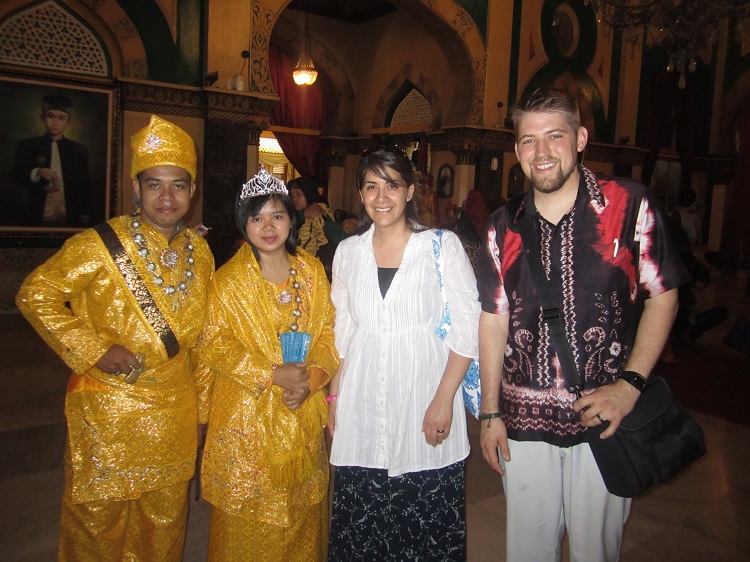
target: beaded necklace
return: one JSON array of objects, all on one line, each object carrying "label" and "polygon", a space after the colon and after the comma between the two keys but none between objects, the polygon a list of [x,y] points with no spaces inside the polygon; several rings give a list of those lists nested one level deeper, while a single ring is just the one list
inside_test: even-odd
[{"label": "beaded necklace", "polygon": [[297,271],[294,267],[290,267],[289,270],[290,279],[289,279],[293,292],[288,289],[281,291],[276,297],[278,302],[283,305],[289,304],[290,302],[294,301],[294,307],[292,311],[293,318],[290,327],[290,331],[296,332],[299,328],[298,322],[302,314],[300,307],[302,300],[299,294],[300,284],[296,279]]},{"label": "beaded necklace", "polygon": [[[187,236],[187,243],[185,244],[186,256],[185,260],[187,264],[184,274],[184,280],[176,285],[165,285],[164,279],[157,270],[156,262],[149,260],[149,252],[145,238],[139,231],[141,224],[139,213],[135,212],[132,216],[131,226],[132,228],[132,238],[138,248],[138,252],[141,257],[146,260],[146,268],[150,271],[157,286],[161,288],[166,296],[171,296],[179,293],[183,293],[187,290],[188,284],[196,277],[191,269],[194,264],[193,252],[194,248],[188,233]],[[166,248],[159,256],[159,263],[164,267],[168,269],[174,268],[177,264],[179,260],[179,253],[175,250],[171,248]]]}]

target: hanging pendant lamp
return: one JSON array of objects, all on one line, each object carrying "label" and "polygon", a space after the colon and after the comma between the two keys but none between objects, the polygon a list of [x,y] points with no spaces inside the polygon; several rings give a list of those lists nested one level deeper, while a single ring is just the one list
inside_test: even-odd
[{"label": "hanging pendant lamp", "polygon": [[308,15],[306,11],[305,18],[305,25],[303,33],[300,55],[297,65],[293,73],[294,82],[298,85],[303,86],[307,86],[311,85],[316,81],[318,74],[313,64],[310,52],[310,41],[308,21]]}]

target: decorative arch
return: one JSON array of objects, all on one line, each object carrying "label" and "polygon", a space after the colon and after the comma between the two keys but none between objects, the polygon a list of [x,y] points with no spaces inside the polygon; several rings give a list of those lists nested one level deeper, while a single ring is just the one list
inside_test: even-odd
[{"label": "decorative arch", "polygon": [[107,43],[110,53],[118,53],[118,57],[121,61],[121,68],[116,71],[115,76],[120,76],[143,79],[148,79],[148,66],[145,45],[134,23],[129,17],[116,0],[99,0],[95,2],[90,2],[91,7],[102,23],[97,25],[102,28],[102,35]]},{"label": "decorative arch", "polygon": [[[33,51],[28,49],[29,40],[36,46],[43,47],[44,41],[52,41],[65,45],[70,43],[73,38],[91,45],[90,52],[98,49],[100,60],[107,62],[98,65],[85,59],[90,69],[76,67],[76,63],[44,60],[44,69],[53,69],[78,74],[113,77],[121,76],[147,78],[147,63],[145,49],[139,34],[134,24],[115,0],[100,0],[96,2],[85,3],[74,0],[46,0],[29,2],[25,0],[9,0],[0,4],[0,44],[6,44],[11,53],[10,57],[0,54],[0,60],[11,64],[35,67],[29,56]],[[26,37],[24,49],[16,49],[12,43],[13,37],[8,31],[8,27],[20,21],[41,18],[52,33],[52,39],[35,36]],[[55,35],[57,24],[68,21],[74,31],[67,27]]]},{"label": "decorative arch", "polygon": [[[321,76],[316,86],[323,90],[324,113],[326,117],[324,128],[324,134],[343,135],[348,134],[353,130],[354,108],[354,91],[349,78],[343,66],[333,53],[317,40],[311,37],[311,55]],[[279,18],[273,29],[272,42],[291,56],[296,57],[299,53],[289,51],[288,45],[299,43],[303,30],[286,18]]]},{"label": "decorative arch", "polygon": [[442,110],[439,97],[436,90],[428,79],[421,74],[417,74],[411,64],[407,64],[397,73],[382,93],[377,103],[373,114],[372,127],[377,128],[386,127],[396,105],[402,101],[409,91],[415,89],[428,101],[433,118],[432,128],[439,128],[442,122]]},{"label": "decorative arch", "polygon": [[[392,4],[410,16],[432,34],[445,53],[454,79],[454,101],[446,121],[453,124],[481,124],[484,106],[484,97],[487,63],[486,47],[481,35],[469,13],[456,2],[436,2],[432,0],[391,0]],[[274,92],[268,68],[268,47],[270,43],[272,30],[276,33],[275,27],[284,8],[289,4],[289,0],[269,0],[253,3],[251,39],[251,90],[272,96]],[[327,60],[332,62],[336,60],[322,44],[313,42],[313,59],[325,65]],[[352,90],[343,92],[342,96],[354,95]],[[342,84],[339,80],[333,79],[334,84]]]},{"label": "decorative arch", "polygon": [[434,121],[430,102],[412,83],[408,82],[404,84],[405,94],[394,108],[391,116],[388,120],[390,126],[427,125],[431,126]]},{"label": "decorative arch", "polygon": [[251,54],[250,73],[250,90],[261,94],[275,95],[269,68],[269,49],[272,30],[278,19],[281,12],[289,2],[285,0],[268,0],[267,5],[262,2],[253,2],[251,17],[251,41],[250,50]]},{"label": "decorative arch", "polygon": [[392,4],[404,12],[410,15],[435,37],[438,43],[445,53],[454,81],[454,90],[453,103],[445,122],[452,124],[481,124],[484,107],[484,95],[486,82],[487,60],[486,46],[476,25],[470,14],[456,2],[436,2],[432,0],[391,0]]}]

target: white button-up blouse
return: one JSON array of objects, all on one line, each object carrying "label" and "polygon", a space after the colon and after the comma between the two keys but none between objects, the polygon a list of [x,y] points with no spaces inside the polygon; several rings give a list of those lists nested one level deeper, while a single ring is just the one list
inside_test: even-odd
[{"label": "white button-up blouse", "polygon": [[446,365],[450,349],[464,357],[477,357],[480,307],[474,273],[460,241],[451,231],[442,234],[442,249],[445,263],[442,275],[453,327],[444,342],[435,332],[443,317],[443,302],[433,253],[434,229],[413,233],[406,246],[400,266],[384,298],[379,289],[377,269],[372,242],[373,226],[368,232],[345,239],[338,247],[333,264],[332,300],[336,310],[335,325],[336,348],[343,361],[336,408],[336,421],[330,461],[333,465],[388,469],[389,476],[444,467],[466,458],[469,452],[465,414],[460,388],[454,399],[452,427],[448,436],[441,445],[434,447],[426,443],[422,428],[424,415],[435,394]]}]

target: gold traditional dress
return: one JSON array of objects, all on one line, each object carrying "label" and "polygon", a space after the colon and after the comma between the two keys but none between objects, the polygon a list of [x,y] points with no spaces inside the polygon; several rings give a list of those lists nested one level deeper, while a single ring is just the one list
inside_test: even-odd
[{"label": "gold traditional dress", "polygon": [[[19,308],[48,345],[73,369],[67,392],[65,408],[68,426],[66,461],[66,489],[63,501],[60,560],[135,560],[181,560],[187,504],[186,486],[193,474],[196,448],[197,401],[190,354],[202,328],[209,281],[214,269],[213,257],[204,239],[188,228],[182,229],[168,243],[163,234],[143,221],[134,229],[132,217],[124,216],[109,220],[109,242],[121,244],[115,260],[98,231],[89,228],[68,240],[60,251],[26,278],[16,299]],[[98,369],[95,364],[114,343],[143,355],[146,369],[134,385]],[[168,295],[167,287],[181,287]],[[148,512],[140,520],[135,512]]]},{"label": "gold traditional dress", "polygon": [[300,286],[298,293],[301,298],[299,330],[311,333],[312,339],[307,361],[312,393],[299,409],[290,411],[283,402],[283,389],[272,385],[274,366],[284,364],[278,333],[288,331],[293,320],[294,292],[290,280],[280,286],[264,280],[249,244],[244,244],[230,261],[217,271],[211,286],[206,324],[197,350],[199,359],[197,374],[202,422],[209,424],[202,466],[202,489],[204,497],[213,505],[209,550],[209,560],[317,561],[325,559],[328,532],[327,513],[328,466],[324,434],[327,412],[323,387],[339,367],[332,328],[334,315],[327,278],[321,263],[302,249],[290,260]]}]

